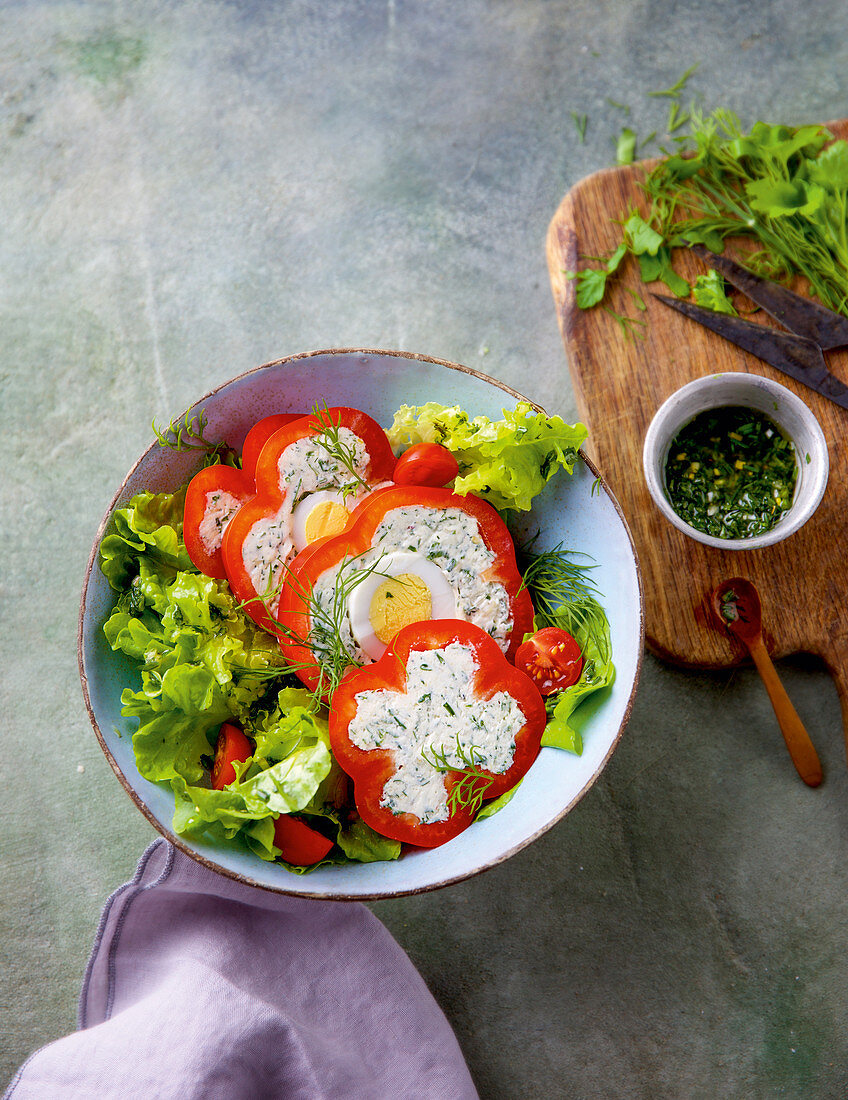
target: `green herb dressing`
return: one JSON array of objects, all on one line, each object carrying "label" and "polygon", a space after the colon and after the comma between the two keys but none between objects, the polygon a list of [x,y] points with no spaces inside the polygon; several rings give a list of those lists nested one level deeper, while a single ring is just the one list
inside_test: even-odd
[{"label": "green herb dressing", "polygon": [[752,538],[770,531],[791,506],[797,478],[797,465],[794,445],[771,419],[759,411],[745,407],[720,407],[700,413],[681,429],[670,446],[664,472],[667,498],[677,515],[695,529],[717,538],[730,539]]}]

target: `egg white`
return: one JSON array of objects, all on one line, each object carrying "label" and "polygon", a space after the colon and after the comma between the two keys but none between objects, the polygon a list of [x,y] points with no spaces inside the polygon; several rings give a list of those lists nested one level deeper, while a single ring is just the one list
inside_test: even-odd
[{"label": "egg white", "polygon": [[393,577],[409,574],[419,578],[429,590],[432,605],[430,619],[460,618],[464,617],[458,609],[455,591],[442,570],[430,560],[416,552],[385,552],[369,575],[354,587],[348,598],[347,611],[353,637],[360,649],[373,660],[379,660],[388,646],[377,637],[370,613],[372,598],[388,576]]}]

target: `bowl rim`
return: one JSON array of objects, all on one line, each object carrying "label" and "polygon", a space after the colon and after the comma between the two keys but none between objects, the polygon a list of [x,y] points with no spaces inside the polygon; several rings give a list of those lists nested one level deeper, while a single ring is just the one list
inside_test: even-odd
[{"label": "bowl rim", "polygon": [[[812,517],[822,500],[829,476],[829,455],[825,436],[817,417],[805,402],[789,388],[763,375],[740,371],[721,371],[708,374],[692,380],[673,391],[656,410],[645,433],[642,455],[643,475],[652,500],[664,517],[681,532],[703,545],[725,550],[755,550],[775,545],[794,534]],[[730,382],[753,391],[764,391],[787,405],[806,425],[817,445],[811,473],[816,474],[809,498],[799,507],[800,502],[796,496],[787,512],[769,532],[746,539],[722,539],[703,532],[687,523],[674,511],[663,490],[663,455],[674,436],[682,427],[702,412],[734,402],[726,399],[707,401],[680,419],[672,416],[676,405],[684,395],[703,391],[706,395],[712,387],[728,386]],[[736,403],[745,404],[741,396]]]},{"label": "bowl rim", "polygon": [[[101,748],[119,782],[137,808],[160,835],[186,855],[209,870],[244,885],[270,892],[308,899],[343,902],[384,900],[427,893],[469,880],[502,863],[533,843],[566,816],[594,785],[606,767],[630,720],[642,668],[645,634],[644,590],[641,569],[632,533],[619,503],[602,474],[581,447],[579,454],[606,494],[620,520],[631,550],[639,602],[638,611],[639,640],[633,681],[618,728],[606,752],[584,786],[564,808],[533,834],[471,871],[452,875],[439,882],[407,888],[396,888],[370,893],[356,893],[292,890],[256,880],[238,871],[225,867],[195,849],[159,821],[127,779],[112,753],[100,728],[91,702],[85,665],[84,624],[88,593],[93,571],[97,563],[99,547],[118,503],[134,473],[159,443],[155,438],[131,466],[110,501],[96,533],[85,571],[79,608],[77,634],[77,660],[85,708]],[[180,420],[221,390],[242,379],[270,368],[320,356],[367,355],[407,359],[439,365],[480,379],[547,415],[543,407],[513,388],[480,371],[452,361],[409,351],[358,347],[338,347],[297,353],[266,362],[227,379],[200,397],[180,416]]]}]

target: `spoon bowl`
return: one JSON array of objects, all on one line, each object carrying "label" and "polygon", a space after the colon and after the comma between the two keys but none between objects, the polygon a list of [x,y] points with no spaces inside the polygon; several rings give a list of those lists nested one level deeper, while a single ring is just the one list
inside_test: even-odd
[{"label": "spoon bowl", "polygon": [[745,643],[755,640],[762,635],[762,607],[758,591],[751,582],[743,578],[733,578],[717,588],[713,595],[714,609],[726,630],[738,637]]}]

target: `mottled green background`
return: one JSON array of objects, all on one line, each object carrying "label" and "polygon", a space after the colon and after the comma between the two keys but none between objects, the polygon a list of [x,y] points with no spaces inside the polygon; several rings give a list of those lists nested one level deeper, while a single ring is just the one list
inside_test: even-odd
[{"label": "mottled green background", "polygon": [[[610,164],[622,124],[644,135],[667,126],[668,101],[647,96],[700,61],[690,86],[706,108],[725,105],[751,121],[818,122],[848,114],[848,8],[842,1],[508,0],[274,3],[65,0],[0,6],[0,396],[3,417],[0,623],[3,716],[0,766],[2,1079],[35,1048],[74,1027],[76,997],[101,905],[130,874],[153,831],[120,789],[89,727],[78,684],[75,647],[78,596],[93,535],[115,487],[151,437],[150,420],[168,421],[209,388],[246,369],[297,350],[356,345],[415,350],[480,368],[572,419],[575,408],[547,281],[543,236],[561,196],[583,175]],[[415,961],[455,1028],[483,1097],[844,1098],[848,1093],[846,955],[848,780],[836,694],[825,672],[799,659],[780,665],[785,682],[821,752],[827,780],[817,792],[802,787],[786,757],[764,692],[752,671],[696,676],[647,658],[632,721],[605,775],[568,818],[517,858],[471,882],[435,894],[373,905]],[[582,142],[572,112],[589,119]]]}]

